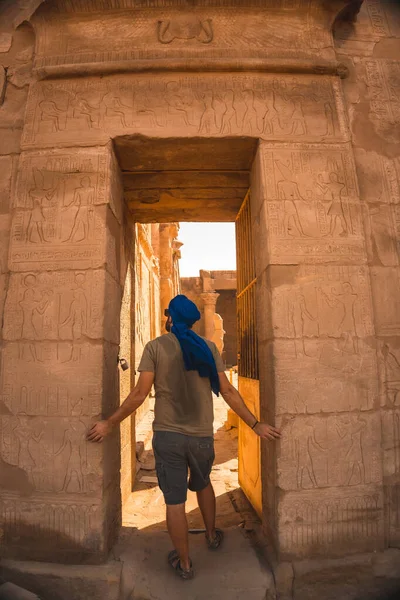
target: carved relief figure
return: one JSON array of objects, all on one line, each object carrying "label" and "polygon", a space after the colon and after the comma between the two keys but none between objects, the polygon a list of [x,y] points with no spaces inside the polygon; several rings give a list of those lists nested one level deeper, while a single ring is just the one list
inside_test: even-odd
[{"label": "carved relief figure", "polygon": [[95,188],[91,185],[91,181],[89,177],[83,177],[80,182],[81,186],[75,189],[73,199],[70,204],[64,207],[64,210],[68,210],[69,214],[74,214],[73,226],[68,237],[64,242],[70,242],[68,241],[78,242],[86,240],[89,236],[89,231],[93,217],[93,207],[95,192]]},{"label": "carved relief figure", "polygon": [[355,485],[365,483],[365,469],[362,444],[362,434],[366,427],[366,421],[357,415],[353,415],[349,417],[345,416],[340,417],[336,425],[337,432],[341,439],[345,439],[349,441],[349,447],[346,453],[344,460],[346,464],[345,485]]},{"label": "carved relief figure", "polygon": [[39,338],[43,330],[43,316],[51,301],[52,295],[52,290],[46,290],[40,293],[36,288],[36,277],[33,275],[27,275],[24,280],[24,284],[27,288],[24,293],[23,298],[19,303],[20,308],[22,312],[22,319],[21,338],[28,341],[22,342],[21,349],[21,357],[28,361],[40,361],[36,346],[33,342]]},{"label": "carved relief figure", "polygon": [[65,431],[62,445],[54,455],[57,456],[64,452],[65,449],[68,448],[68,453],[65,477],[63,482],[62,489],[67,492],[84,492],[84,475],[87,459],[86,452],[87,448],[86,439],[86,428],[85,424],[72,418],[70,424],[70,429]]},{"label": "carved relief figure", "polygon": [[[68,97],[65,93],[58,90],[51,84],[43,85],[43,93],[44,99],[39,102],[40,122],[49,122],[52,124],[54,133],[64,130],[66,128],[68,101]],[[60,105],[60,97],[61,95],[65,105],[65,98],[67,98],[67,105],[63,109]]]},{"label": "carved relief figure", "polygon": [[51,189],[45,188],[43,172],[35,167],[33,170],[33,176],[35,184],[35,187],[28,191],[32,203],[31,205],[32,209],[27,229],[27,241],[34,243],[40,242],[42,243],[48,241],[45,236],[45,227],[47,222],[46,217],[46,210],[47,202],[52,200],[57,189],[57,187]]},{"label": "carved relief figure", "polygon": [[307,354],[305,348],[305,323],[306,319],[316,322],[316,319],[309,311],[306,304],[306,300],[303,294],[300,294],[296,291],[289,296],[288,301],[288,315],[289,321],[292,327],[295,338],[296,356],[306,356]]},{"label": "carved relief figure", "polygon": [[400,359],[396,356],[395,352],[391,350],[388,344],[384,343],[381,350],[384,363],[384,381],[389,403],[395,406],[400,405],[398,402],[398,396],[400,392]]},{"label": "carved relief figure", "polygon": [[243,91],[243,95],[245,104],[245,112],[243,117],[242,126],[242,131],[250,132],[250,133],[259,131],[258,119],[258,115],[257,111],[255,107],[255,102],[254,91],[250,89]]},{"label": "carved relief figure", "polygon": [[99,127],[100,123],[100,106],[95,106],[91,105],[85,97],[84,92],[82,93],[77,92],[73,97],[70,102],[70,107],[72,115],[72,118],[84,119],[88,128],[89,129]]},{"label": "carved relief figure", "polygon": [[158,41],[164,44],[169,44],[176,39],[183,40],[192,40],[194,39],[204,44],[208,44],[212,42],[214,34],[213,33],[212,18],[202,20],[194,15],[187,14],[189,15],[176,16],[173,20],[158,21],[157,28]]},{"label": "carved relief figure", "polygon": [[237,120],[237,114],[234,103],[235,103],[235,95],[233,90],[228,90],[225,92],[224,99],[226,109],[222,117],[221,133],[225,134],[229,134],[236,130],[238,125]]},{"label": "carved relief figure", "polygon": [[39,443],[44,432],[42,432],[36,435],[34,430],[30,425],[28,417],[23,415],[18,418],[18,425],[13,429],[13,433],[19,444],[18,455],[18,466],[24,470],[27,474],[30,482],[33,483],[33,470],[36,465],[29,448],[29,444],[32,439],[36,442]]},{"label": "carved relief figure", "polygon": [[343,341],[341,348],[342,352],[352,354],[359,354],[359,349],[356,328],[356,318],[355,307],[358,300],[358,295],[353,290],[352,286],[349,282],[345,282],[340,285],[342,291],[338,293],[335,288],[331,288],[331,296],[329,296],[321,289],[320,291],[327,304],[333,309],[339,306],[342,308],[342,317],[338,325],[338,332]]},{"label": "carved relief figure", "polygon": [[103,113],[102,122],[104,122],[104,117],[117,117],[123,127],[128,127],[128,118],[132,111],[132,106],[129,106],[123,103],[121,99],[119,90],[115,88],[115,84],[106,81],[107,93],[102,98],[101,102],[102,112]]},{"label": "carved relief figure", "polygon": [[283,222],[281,226],[285,234],[292,235],[296,234],[301,236],[304,235],[302,227],[294,200],[303,200],[299,190],[298,184],[295,180],[292,172],[290,168],[290,161],[285,165],[281,160],[275,160],[275,163],[284,179],[279,180],[277,183],[278,198],[284,200],[283,213]]},{"label": "carved relief figure", "polygon": [[193,96],[181,91],[180,82],[172,81],[166,84],[166,91],[165,98],[168,105],[168,113],[172,116],[176,116],[183,120],[184,124],[187,126],[193,126],[189,121],[189,110],[191,109],[193,102]]},{"label": "carved relief figure", "polygon": [[329,176],[329,183],[323,183],[321,177],[319,180],[318,186],[323,192],[325,197],[328,196],[331,201],[331,205],[328,211],[328,214],[330,218],[330,230],[329,234],[333,236],[338,224],[341,228],[340,236],[347,236],[349,232],[349,227],[344,212],[342,194],[345,184],[339,181],[338,173],[331,172]]},{"label": "carved relief figure", "polygon": [[313,448],[319,450],[326,451],[319,443],[316,438],[315,430],[310,418],[305,420],[293,420],[290,434],[292,437],[294,445],[294,450],[297,468],[297,473],[296,477],[298,490],[304,488],[305,478],[307,475],[313,487],[318,487],[316,476],[314,470],[312,454]]},{"label": "carved relief figure", "polygon": [[200,121],[199,133],[214,133],[218,130],[214,105],[214,95],[212,90],[207,90],[202,96],[204,103],[205,108]]}]

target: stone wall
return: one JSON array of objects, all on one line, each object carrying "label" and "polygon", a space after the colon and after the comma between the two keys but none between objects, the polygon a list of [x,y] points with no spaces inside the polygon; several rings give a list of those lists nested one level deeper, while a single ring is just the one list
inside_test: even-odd
[{"label": "stone wall", "polygon": [[216,290],[219,294],[216,306],[216,312],[221,315],[223,322],[223,327],[225,332],[224,337],[224,349],[222,356],[227,368],[229,368],[237,364],[237,327],[236,304],[236,290]]},{"label": "stone wall", "polygon": [[[336,48],[330,30],[341,9],[360,7],[357,1],[254,0],[227,7],[225,0],[199,1],[182,20],[182,9],[169,0],[138,6],[134,0],[116,0],[110,12],[97,0],[56,0],[42,5],[32,19],[36,34],[34,68],[27,101],[32,45],[28,26],[15,31],[13,40],[0,22],[1,174],[1,288],[3,297],[0,434],[3,487],[0,503],[3,554],[25,558],[80,562],[105,560],[120,525],[119,436],[115,433],[102,446],[87,445],[84,436],[92,420],[113,411],[119,402],[117,359],[120,341],[120,312],[130,255],[123,235],[129,225],[124,213],[120,164],[132,162],[132,188],[137,171],[150,171],[147,188],[160,179],[160,160],[178,156],[167,144],[178,137],[190,142],[184,157],[187,171],[200,171],[199,138],[207,141],[209,170],[215,167],[216,139],[253,140],[245,157],[226,152],[219,156],[220,174],[214,181],[215,193],[160,194],[161,182],[154,193],[137,194],[131,207],[143,204],[154,222],[177,221],[177,213],[235,218],[243,192],[221,193],[221,183],[234,171],[252,172],[250,198],[256,256],[261,416],[283,428],[280,445],[262,444],[263,516],[265,530],[282,560],[376,551],[399,543],[399,416],[398,404],[400,360],[398,219],[399,193],[399,3],[366,0],[354,26],[347,10],[335,28]],[[159,247],[161,309],[179,285],[174,267],[179,251],[170,222],[153,235],[153,226],[138,226],[134,233],[141,238],[134,260],[134,300],[138,342],[132,363],[137,364],[140,348],[158,329],[149,316],[156,313],[157,266],[152,257],[155,245]],[[217,294],[210,275],[203,279],[204,335],[212,335]],[[164,141],[167,152],[145,157],[139,148],[142,140]],[[25,15],[30,15],[38,3],[25,2]],[[13,15],[8,24],[13,30],[21,21]]]},{"label": "stone wall", "polygon": [[[336,50],[338,57],[349,69],[349,77],[342,82],[351,126],[352,138],[363,213],[363,223],[366,236],[367,258],[372,296],[374,323],[374,346],[377,352],[379,385],[375,406],[378,411],[368,419],[380,419],[382,434],[382,455],[385,516],[384,529],[386,542],[392,546],[400,546],[400,413],[399,409],[400,377],[400,133],[400,6],[398,2],[387,0],[366,0],[355,25],[339,24],[335,31]],[[362,442],[366,453],[370,442],[364,434]],[[368,457],[364,456],[365,467],[368,468]]]}]

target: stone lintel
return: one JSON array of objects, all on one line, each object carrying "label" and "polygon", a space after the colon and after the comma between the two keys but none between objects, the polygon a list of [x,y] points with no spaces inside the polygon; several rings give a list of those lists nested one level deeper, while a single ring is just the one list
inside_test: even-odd
[{"label": "stone lintel", "polygon": [[327,75],[336,75],[342,78],[348,77],[348,67],[335,60],[322,60],[317,57],[311,60],[289,59],[267,59],[247,58],[239,59],[214,58],[182,59],[175,58],[161,59],[125,60],[105,62],[91,62],[74,64],[48,65],[35,68],[34,72],[39,80],[87,75],[98,75],[124,73],[163,72],[180,72],[184,71],[195,72],[249,72]]}]

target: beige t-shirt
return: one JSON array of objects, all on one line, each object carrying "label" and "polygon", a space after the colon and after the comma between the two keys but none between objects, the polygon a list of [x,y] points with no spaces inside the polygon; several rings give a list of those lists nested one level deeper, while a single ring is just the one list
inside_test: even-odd
[{"label": "beige t-shirt", "polygon": [[[179,341],[173,333],[160,336],[146,345],[138,370],[155,373],[155,416],[153,427],[154,431],[171,431],[194,436],[205,437],[213,435],[213,407],[211,385],[208,377],[200,377],[197,371],[189,371],[185,369],[183,357]],[[218,372],[224,372],[224,365],[215,344],[205,339],[213,354]]]}]

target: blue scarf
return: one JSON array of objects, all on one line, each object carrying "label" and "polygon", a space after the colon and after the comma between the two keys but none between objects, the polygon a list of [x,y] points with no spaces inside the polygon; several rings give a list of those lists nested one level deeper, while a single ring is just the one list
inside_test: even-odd
[{"label": "blue scarf", "polygon": [[213,354],[208,345],[204,340],[190,329],[193,324],[200,319],[201,315],[195,304],[184,295],[178,295],[169,303],[169,313],[173,321],[172,332],[177,338],[180,344],[183,356],[185,367],[188,371],[196,370],[201,377],[209,377],[212,390],[218,397],[220,389],[218,374]]}]

